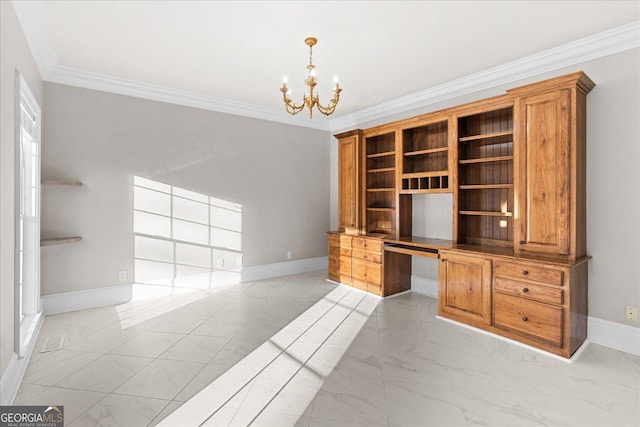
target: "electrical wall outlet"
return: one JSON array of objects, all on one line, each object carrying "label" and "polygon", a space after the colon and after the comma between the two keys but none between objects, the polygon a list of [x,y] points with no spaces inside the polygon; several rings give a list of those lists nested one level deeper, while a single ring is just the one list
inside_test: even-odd
[{"label": "electrical wall outlet", "polygon": [[126,281],[127,279],[127,271],[125,270],[120,270],[118,276],[119,281]]},{"label": "electrical wall outlet", "polygon": [[290,260],[292,259],[292,252],[290,249],[287,253],[287,259]]},{"label": "electrical wall outlet", "polygon": [[238,255],[236,258],[236,266],[242,266],[243,264],[243,257],[242,255]]},{"label": "electrical wall outlet", "polygon": [[221,269],[224,267],[224,259],[222,258],[220,258],[216,260],[216,268]]},{"label": "electrical wall outlet", "polygon": [[634,306],[626,306],[626,319],[636,321],[638,321],[638,308]]}]

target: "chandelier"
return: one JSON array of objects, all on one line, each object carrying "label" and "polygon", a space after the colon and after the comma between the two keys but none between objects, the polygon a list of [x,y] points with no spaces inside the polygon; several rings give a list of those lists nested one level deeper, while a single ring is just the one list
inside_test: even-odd
[{"label": "chandelier", "polygon": [[328,116],[334,112],[338,103],[341,90],[339,86],[337,77],[334,77],[334,81],[333,96],[327,106],[322,106],[319,101],[319,96],[314,93],[314,89],[317,84],[316,68],[312,61],[313,47],[317,42],[317,38],[312,37],[305,38],[305,43],[309,48],[310,55],[309,58],[309,63],[306,68],[308,69],[308,75],[305,81],[309,91],[303,95],[303,103],[300,105],[295,105],[289,97],[291,89],[287,87],[287,77],[285,76],[283,80],[283,84],[280,90],[283,94],[283,100],[285,104],[286,111],[292,115],[299,113],[306,107],[309,109],[309,117],[312,118],[313,110],[314,105],[323,114]]}]

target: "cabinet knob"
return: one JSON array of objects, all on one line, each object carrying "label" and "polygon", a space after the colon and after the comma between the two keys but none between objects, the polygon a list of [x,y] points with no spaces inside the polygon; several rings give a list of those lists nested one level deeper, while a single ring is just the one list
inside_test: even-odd
[{"label": "cabinet knob", "polygon": [[523,316],[522,319],[522,321],[526,322],[527,320],[528,322],[528,318],[525,316]]},{"label": "cabinet knob", "polygon": [[520,240],[519,243],[520,244],[522,245],[526,243],[524,240]]},{"label": "cabinet knob", "polygon": [[521,272],[523,273],[522,274],[526,276],[527,275],[530,273],[526,270],[525,270]]},{"label": "cabinet knob", "polygon": [[522,292],[525,293],[529,292],[529,289],[525,287],[525,288],[522,289]]}]

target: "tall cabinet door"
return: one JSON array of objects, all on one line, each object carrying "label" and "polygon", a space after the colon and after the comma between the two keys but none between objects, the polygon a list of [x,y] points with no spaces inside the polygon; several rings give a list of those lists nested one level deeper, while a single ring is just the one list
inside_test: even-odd
[{"label": "tall cabinet door", "polygon": [[491,301],[491,260],[475,256],[470,256],[458,253],[443,251],[441,255],[441,262],[439,266],[439,294],[438,299],[440,315],[451,319],[465,322],[476,326],[491,325],[491,314],[492,310]]},{"label": "tall cabinet door", "polygon": [[514,174],[515,196],[517,203],[514,215],[515,234],[514,245],[516,252],[525,251],[563,255],[569,254],[569,237],[570,163],[570,94],[569,90],[558,90],[544,94],[522,98],[517,103],[518,128],[514,150],[516,170]]},{"label": "tall cabinet door", "polygon": [[359,196],[360,188],[359,181],[360,173],[359,158],[361,134],[361,130],[357,130],[348,133],[337,135],[338,141],[338,216],[338,224],[339,230],[343,231],[346,229],[357,229],[360,227],[359,212]]}]

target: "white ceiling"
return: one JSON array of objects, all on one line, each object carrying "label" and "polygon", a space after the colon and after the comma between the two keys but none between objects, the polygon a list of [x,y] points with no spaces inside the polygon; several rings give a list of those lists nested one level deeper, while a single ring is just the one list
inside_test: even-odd
[{"label": "white ceiling", "polygon": [[[283,110],[280,88],[283,75],[288,76],[295,101],[302,97],[308,52],[303,40],[310,35],[319,39],[314,51],[314,62],[317,66],[320,98],[326,102],[330,93],[333,75],[338,75],[343,89],[339,106],[332,118],[355,114],[367,108],[487,70],[640,20],[640,1],[300,1],[294,2],[248,1],[40,1],[42,36],[46,41],[54,68],[149,85],[239,103],[249,108]],[[15,7],[25,28],[24,13]]]}]

